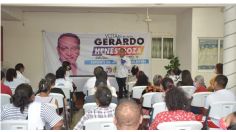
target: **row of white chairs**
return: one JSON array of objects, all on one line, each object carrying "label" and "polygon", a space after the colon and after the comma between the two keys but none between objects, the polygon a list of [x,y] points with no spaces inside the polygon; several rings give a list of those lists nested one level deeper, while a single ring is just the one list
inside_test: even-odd
[{"label": "row of white chairs", "polygon": [[[129,90],[132,94],[132,98],[136,99],[140,99],[142,95],[143,90],[148,86],[129,86],[134,84],[132,83],[134,82],[130,82],[129,84],[128,82],[128,88]],[[191,98],[194,93],[196,89],[194,86],[182,86],[178,88],[182,88],[185,93],[186,93],[188,98]]]},{"label": "row of white chairs", "polygon": [[[69,126],[71,120],[67,118],[72,116],[67,115],[66,109],[67,111],[68,107],[65,106],[64,97],[62,94],[56,93],[50,93],[49,96],[51,96],[57,100],[58,104],[58,108],[63,108],[64,112],[63,113],[63,117],[65,121],[65,126],[68,130]],[[0,94],[1,95],[0,100],[1,98],[1,106],[6,104],[10,104],[10,100],[11,96],[7,94]]]},{"label": "row of white chairs", "polygon": [[[157,129],[162,130],[200,130],[202,127],[202,123],[197,121],[178,121],[174,122],[168,122],[160,123],[157,127]],[[210,112],[209,117],[216,118],[214,119],[219,119],[235,111],[236,111],[236,102],[218,102],[211,105],[212,110]],[[113,119],[111,118],[98,118],[96,119],[90,119],[85,122],[84,127],[85,130],[116,130],[116,128],[114,124],[113,123]],[[6,121],[1,121],[1,126],[2,126],[1,130],[25,130],[29,127],[27,127],[27,122],[26,120],[22,121],[16,120],[10,120]],[[153,117],[154,117],[159,113],[167,110],[165,103],[166,102],[161,102],[159,103],[155,103],[153,106]]]}]

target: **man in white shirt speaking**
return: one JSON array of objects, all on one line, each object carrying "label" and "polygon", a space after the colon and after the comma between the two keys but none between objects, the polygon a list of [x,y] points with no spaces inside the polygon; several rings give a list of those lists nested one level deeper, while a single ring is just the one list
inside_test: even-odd
[{"label": "man in white shirt speaking", "polygon": [[126,52],[124,48],[120,48],[119,52],[119,56],[120,56],[116,63],[117,63],[116,66],[116,72],[115,74],[116,80],[118,84],[119,88],[119,92],[118,97],[121,98],[125,95],[127,95],[126,82],[126,80],[128,76],[130,67],[131,67],[131,62],[129,58],[125,56]]}]

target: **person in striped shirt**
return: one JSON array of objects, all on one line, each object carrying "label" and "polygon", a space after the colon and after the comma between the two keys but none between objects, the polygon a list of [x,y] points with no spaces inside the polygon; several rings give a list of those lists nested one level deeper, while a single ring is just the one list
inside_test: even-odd
[{"label": "person in striped shirt", "polygon": [[92,109],[86,113],[85,114],[81,119],[76,125],[74,128],[74,130],[83,130],[83,128],[85,121],[90,120],[88,119],[99,118],[112,118],[114,117],[115,109],[110,106],[109,106],[111,102],[112,98],[112,95],[110,89],[105,85],[99,85],[96,92],[95,93],[96,102],[98,106],[94,109]]},{"label": "person in striped shirt", "polygon": [[[13,103],[4,105],[1,108],[1,121],[6,120],[29,120],[38,117],[42,118],[41,119],[43,125],[45,125],[39,128],[40,129],[44,129],[42,127],[46,126],[46,128],[57,129],[61,129],[61,128],[63,125],[63,121],[61,117],[57,114],[55,108],[46,104],[42,103],[39,104],[39,112],[35,112],[37,111],[35,107],[33,106],[36,106],[38,102],[34,102],[34,94],[32,88],[29,84],[23,84],[25,83],[18,85],[15,91],[15,93],[12,97],[12,99]],[[28,112],[30,108],[33,113]],[[35,117],[30,116],[28,115],[32,115]],[[41,114],[38,116],[37,115],[37,114]]]}]

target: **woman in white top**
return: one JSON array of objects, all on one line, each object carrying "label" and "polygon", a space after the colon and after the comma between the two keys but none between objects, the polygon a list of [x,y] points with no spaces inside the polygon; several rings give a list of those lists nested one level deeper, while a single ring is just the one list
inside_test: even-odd
[{"label": "woman in white top", "polygon": [[61,89],[66,88],[67,88],[71,90],[71,92],[74,91],[72,82],[65,79],[66,71],[63,67],[59,67],[57,71],[56,72],[56,79],[55,86],[53,87],[59,88],[63,88]]},{"label": "woman in white top", "polygon": [[28,83],[29,85],[30,81],[30,80],[23,75],[23,73],[25,68],[23,64],[22,63],[18,63],[15,67],[15,68],[17,75],[17,79],[21,80],[25,83]]},{"label": "woman in white top", "polygon": [[4,83],[6,85],[11,88],[14,93],[14,89],[19,85],[25,82],[23,82],[23,81],[16,78],[17,77],[17,73],[16,73],[15,69],[11,68],[9,68],[6,73],[6,79]]},{"label": "woman in white top", "polygon": [[46,103],[56,108],[57,110],[58,106],[58,103],[56,99],[50,96],[49,96],[51,88],[55,85],[55,78],[54,80],[46,79],[41,79],[41,81],[39,83],[39,88],[37,93],[38,93],[36,97],[35,96],[35,101],[37,102]]}]

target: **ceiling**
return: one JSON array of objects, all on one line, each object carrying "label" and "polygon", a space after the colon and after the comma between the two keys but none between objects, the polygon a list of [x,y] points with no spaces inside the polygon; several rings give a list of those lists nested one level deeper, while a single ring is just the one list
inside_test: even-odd
[{"label": "ceiling", "polygon": [[133,14],[137,13],[141,14],[145,14],[148,7],[149,13],[149,14],[153,14],[174,15],[178,14],[184,11],[185,10],[190,9],[196,7],[206,8],[207,7],[222,7],[225,5],[215,4],[199,4],[195,5],[185,4],[137,4],[92,4],[88,5],[82,4],[68,4],[64,5],[60,4],[44,4],[14,4],[2,4],[1,9],[2,20],[13,20],[17,19],[7,13],[7,11],[20,12],[52,12],[73,13],[120,13]]}]

